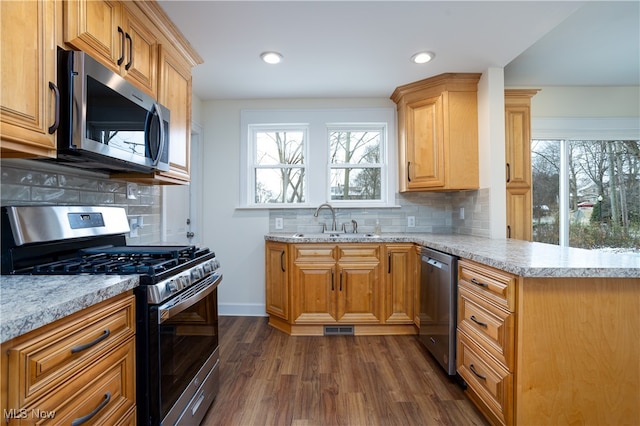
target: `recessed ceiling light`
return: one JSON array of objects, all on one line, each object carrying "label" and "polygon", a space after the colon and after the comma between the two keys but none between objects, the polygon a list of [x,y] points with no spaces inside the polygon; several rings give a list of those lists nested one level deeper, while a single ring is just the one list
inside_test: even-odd
[{"label": "recessed ceiling light", "polygon": [[280,63],[283,57],[280,53],[271,51],[267,52],[264,52],[260,54],[261,59],[265,62],[269,64],[276,64]]},{"label": "recessed ceiling light", "polygon": [[432,60],[435,56],[434,52],[430,52],[424,51],[426,52],[419,52],[413,55],[411,58],[412,61],[417,64],[421,64],[426,63]]}]

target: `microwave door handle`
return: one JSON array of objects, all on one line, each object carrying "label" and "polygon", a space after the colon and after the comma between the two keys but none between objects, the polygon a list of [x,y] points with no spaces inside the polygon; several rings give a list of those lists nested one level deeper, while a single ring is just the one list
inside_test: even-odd
[{"label": "microwave door handle", "polygon": [[160,136],[160,141],[157,156],[153,162],[153,166],[157,166],[163,154],[165,146],[165,136],[164,121],[162,116],[162,112],[160,107],[158,104],[154,104],[154,108],[158,118],[159,122]]},{"label": "microwave door handle", "polygon": [[[158,154],[154,160],[153,158],[153,166],[157,166],[161,159],[164,152],[165,139],[164,136],[164,121],[162,118],[162,112],[160,109],[160,105],[156,104],[153,104],[153,109],[155,110],[155,114],[158,116],[160,131],[160,142],[158,145]],[[150,147],[151,143],[149,138],[149,134],[147,132],[147,142]]]}]

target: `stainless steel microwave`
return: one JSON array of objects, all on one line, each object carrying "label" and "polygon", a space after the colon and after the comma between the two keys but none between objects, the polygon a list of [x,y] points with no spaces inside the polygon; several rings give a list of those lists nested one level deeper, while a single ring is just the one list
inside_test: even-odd
[{"label": "stainless steel microwave", "polygon": [[158,103],[150,96],[135,87],[115,72],[109,69],[83,52],[60,50],[58,52],[58,86],[60,90],[60,124],[57,137],[57,161],[71,166],[98,171],[117,172],[169,171],[169,139],[170,111]]}]

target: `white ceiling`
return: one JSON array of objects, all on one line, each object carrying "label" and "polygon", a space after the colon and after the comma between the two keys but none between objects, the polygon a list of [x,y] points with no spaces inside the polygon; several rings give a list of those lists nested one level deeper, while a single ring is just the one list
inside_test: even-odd
[{"label": "white ceiling", "polygon": [[[160,0],[160,4],[205,61],[193,69],[193,93],[202,100],[221,99],[370,97],[388,97],[397,86],[446,72],[482,72],[490,67],[505,67],[505,87],[528,87],[558,85],[640,86],[640,1],[585,1],[377,1],[196,1]],[[259,53],[273,49],[285,55],[280,65],[268,65],[261,62]],[[434,51],[437,57],[429,64],[417,65],[409,61],[411,55],[422,50]]]}]

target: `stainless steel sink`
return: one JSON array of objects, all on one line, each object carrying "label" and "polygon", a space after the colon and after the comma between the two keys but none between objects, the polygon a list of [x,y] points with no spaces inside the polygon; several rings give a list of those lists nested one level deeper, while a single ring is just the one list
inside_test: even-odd
[{"label": "stainless steel sink", "polygon": [[325,239],[338,240],[343,239],[347,240],[352,239],[373,239],[381,237],[377,234],[369,233],[349,233],[327,232],[325,233],[297,233],[293,235],[293,238],[312,238]]}]

